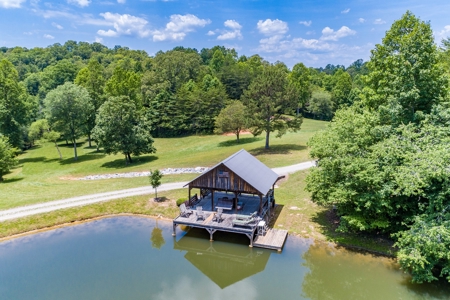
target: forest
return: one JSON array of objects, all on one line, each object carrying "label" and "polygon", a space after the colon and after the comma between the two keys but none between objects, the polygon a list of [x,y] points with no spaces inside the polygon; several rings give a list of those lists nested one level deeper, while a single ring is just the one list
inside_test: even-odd
[{"label": "forest", "polygon": [[60,141],[73,144],[75,160],[77,157],[77,139],[84,136],[107,154],[123,153],[126,163],[132,163],[132,156],[158,151],[153,145],[153,137],[171,137],[195,134],[234,132],[238,143],[240,130],[248,129],[255,135],[265,133],[267,150],[271,133],[281,136],[288,130],[299,131],[303,117],[331,121],[327,129],[310,140],[311,156],[318,160],[318,168],[313,169],[307,179],[307,188],[314,202],[329,207],[335,207],[340,218],[339,230],[346,232],[364,232],[374,234],[387,234],[397,241],[399,263],[412,273],[414,282],[432,281],[445,276],[450,282],[450,130],[450,111],[448,75],[450,68],[450,39],[443,40],[441,45],[436,45],[430,25],[408,12],[393,24],[380,44],[375,45],[368,62],[358,59],[348,67],[329,64],[322,68],[310,68],[299,62],[290,69],[282,62],[269,63],[257,54],[249,57],[222,46],[200,49],[178,47],[150,56],[144,51],[118,46],[110,49],[99,43],[69,41],[44,48],[0,47],[0,180],[17,162],[15,156],[41,139],[53,142],[57,151]]}]

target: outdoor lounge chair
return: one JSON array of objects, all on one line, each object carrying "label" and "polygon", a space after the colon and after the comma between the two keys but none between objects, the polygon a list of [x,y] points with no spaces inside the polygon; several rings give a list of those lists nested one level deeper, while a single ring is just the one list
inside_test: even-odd
[{"label": "outdoor lounge chair", "polygon": [[234,220],[233,218],[232,222],[233,226],[253,226],[254,223],[260,219],[257,216],[257,212],[255,212],[250,215],[236,215]]},{"label": "outdoor lounge chair", "polygon": [[204,220],[205,220],[205,213],[203,211],[201,206],[197,206],[196,208],[196,212],[197,220],[201,219]]},{"label": "outdoor lounge chair", "polygon": [[191,210],[186,208],[185,202],[184,204],[183,202],[180,206],[180,212],[181,210],[180,216],[184,217],[188,217],[194,212]]},{"label": "outdoor lounge chair", "polygon": [[223,209],[222,208],[218,208],[217,211],[218,212],[214,215],[213,220],[213,221],[217,221],[219,223],[221,222],[222,218]]}]

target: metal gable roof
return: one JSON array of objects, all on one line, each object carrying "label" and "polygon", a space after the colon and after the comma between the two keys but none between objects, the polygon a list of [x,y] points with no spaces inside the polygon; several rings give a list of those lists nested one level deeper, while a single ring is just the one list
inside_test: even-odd
[{"label": "metal gable roof", "polygon": [[195,180],[220,165],[223,164],[233,172],[244,180],[263,195],[266,195],[278,178],[278,174],[273,171],[268,167],[246,151],[242,149],[216,165],[193,180],[191,182]]}]

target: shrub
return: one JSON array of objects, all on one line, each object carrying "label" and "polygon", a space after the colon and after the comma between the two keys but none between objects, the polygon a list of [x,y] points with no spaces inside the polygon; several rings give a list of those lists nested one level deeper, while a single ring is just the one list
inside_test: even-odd
[{"label": "shrub", "polygon": [[186,198],[179,198],[176,202],[176,203],[178,207],[183,203],[189,199]]}]

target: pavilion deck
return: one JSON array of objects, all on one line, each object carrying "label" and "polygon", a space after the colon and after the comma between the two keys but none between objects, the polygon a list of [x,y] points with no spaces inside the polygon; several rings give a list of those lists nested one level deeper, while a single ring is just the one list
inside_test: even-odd
[{"label": "pavilion deck", "polygon": [[[206,229],[210,234],[210,240],[213,241],[213,235],[216,231],[220,231],[233,233],[244,234],[250,239],[250,246],[253,246],[253,241],[255,233],[257,229],[258,221],[253,222],[247,226],[234,226],[232,222],[235,218],[235,214],[244,215],[250,215],[256,211],[258,211],[260,206],[260,197],[249,195],[238,195],[238,201],[243,203],[242,208],[238,210],[235,206],[231,211],[223,210],[221,221],[217,222],[214,218],[216,211],[211,209],[211,194],[210,194],[199,201],[196,206],[201,206],[206,218],[198,220],[195,212],[196,208],[191,208],[194,212],[187,217],[178,216],[173,220],[174,232],[177,225],[183,225],[198,228]],[[214,195],[214,206],[216,206],[220,198],[225,197],[233,198],[235,194],[228,193],[216,192]],[[267,207],[267,199],[263,198],[263,207]],[[263,209],[263,214],[258,215],[261,219],[267,211]]]}]

